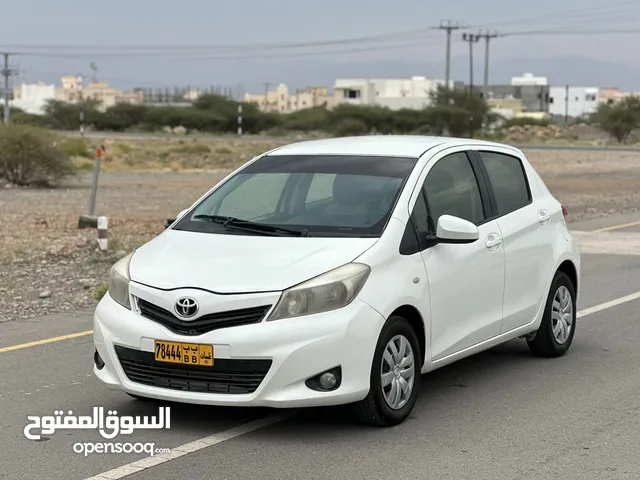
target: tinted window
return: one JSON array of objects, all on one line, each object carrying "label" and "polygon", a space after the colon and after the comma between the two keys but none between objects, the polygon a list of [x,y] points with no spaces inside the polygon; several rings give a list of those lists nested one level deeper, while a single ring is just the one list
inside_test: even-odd
[{"label": "tinted window", "polygon": [[431,169],[427,175],[424,186],[428,204],[430,229],[434,231],[440,216],[446,214],[458,217],[469,221],[477,225],[485,219],[482,200],[478,184],[470,162],[466,154],[461,152],[440,159]]},{"label": "tinted window", "polygon": [[518,158],[505,154],[490,152],[479,152],[481,156],[489,177],[496,199],[499,215],[504,215],[523,207],[530,203],[531,198],[526,177],[522,163]]},{"label": "tinted window", "polygon": [[[215,213],[219,215],[230,216],[246,219],[252,219],[276,213],[279,200],[289,175],[284,173],[277,173],[273,174],[257,174],[248,178],[243,183],[235,182],[230,185],[237,183],[236,188],[232,189],[221,201],[218,209]],[[250,201],[250,199],[260,198],[260,202]]]},{"label": "tinted window", "polygon": [[317,201],[329,199],[333,197],[333,185],[337,174],[319,173],[312,176],[313,177],[307,194],[306,203],[312,203]]},{"label": "tinted window", "polygon": [[184,218],[173,228],[192,231],[231,234],[252,234],[229,229],[205,219],[194,219],[198,214],[230,216],[261,223],[289,228],[304,228],[313,236],[378,236],[382,233],[404,183],[416,163],[417,159],[373,156],[265,156],[239,172],[205,198],[188,217]]}]

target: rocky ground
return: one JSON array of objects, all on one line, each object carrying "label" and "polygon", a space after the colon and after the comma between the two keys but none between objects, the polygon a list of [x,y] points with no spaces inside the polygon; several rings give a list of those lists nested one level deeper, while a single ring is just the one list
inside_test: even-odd
[{"label": "rocky ground", "polygon": [[[105,289],[108,271],[112,264],[132,249],[152,238],[163,230],[166,219],[189,206],[219,180],[227,171],[212,168],[204,171],[109,172],[101,174],[96,213],[109,216],[109,253],[104,255],[97,251],[95,230],[78,230],[78,216],[87,213],[89,200],[91,175],[87,172],[57,190],[43,190],[3,187],[0,192],[0,321],[23,319],[55,312],[73,311],[94,306]],[[532,151],[525,152],[557,198],[568,206],[571,221],[635,211],[640,207],[640,154],[573,151]]]}]

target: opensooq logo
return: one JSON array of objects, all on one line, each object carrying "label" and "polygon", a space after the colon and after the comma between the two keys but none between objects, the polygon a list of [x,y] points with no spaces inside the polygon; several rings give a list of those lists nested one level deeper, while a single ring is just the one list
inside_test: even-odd
[{"label": "opensooq logo", "polygon": [[[93,407],[93,415],[81,416],[74,416],[72,411],[68,410],[68,415],[64,416],[64,412],[60,410],[54,411],[52,416],[28,416],[29,424],[24,427],[24,434],[27,439],[34,440],[39,440],[42,435],[52,434],[58,430],[97,429],[103,438],[112,439],[119,434],[128,435],[139,429],[170,429],[170,407],[160,407],[158,416],[123,416],[119,417],[116,410],[108,410],[106,418],[104,414],[104,407]],[[32,433],[32,429],[39,429],[41,433]]]}]

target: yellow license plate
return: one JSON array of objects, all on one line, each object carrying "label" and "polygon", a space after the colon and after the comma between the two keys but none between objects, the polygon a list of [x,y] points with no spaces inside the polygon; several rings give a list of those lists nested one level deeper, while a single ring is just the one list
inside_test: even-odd
[{"label": "yellow license plate", "polygon": [[155,340],[155,360],[161,362],[205,366],[211,367],[214,363],[214,357],[213,346],[209,345],[185,343]]}]

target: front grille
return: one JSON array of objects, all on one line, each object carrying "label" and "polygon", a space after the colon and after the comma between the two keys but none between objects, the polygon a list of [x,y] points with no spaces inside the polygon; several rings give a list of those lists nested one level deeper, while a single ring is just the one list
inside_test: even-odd
[{"label": "front grille", "polygon": [[207,314],[190,321],[181,320],[170,312],[149,302],[139,298],[137,301],[141,314],[146,318],[162,325],[173,332],[182,335],[200,335],[218,329],[253,324],[261,322],[272,305],[261,306],[229,311],[216,313]]},{"label": "front grille", "polygon": [[156,362],[153,352],[147,352],[128,348],[116,345],[115,350],[121,365],[128,379],[135,383],[162,388],[194,392],[226,394],[249,394],[254,392],[259,386],[271,367],[272,361],[268,359],[214,359],[213,367],[189,366]]}]

